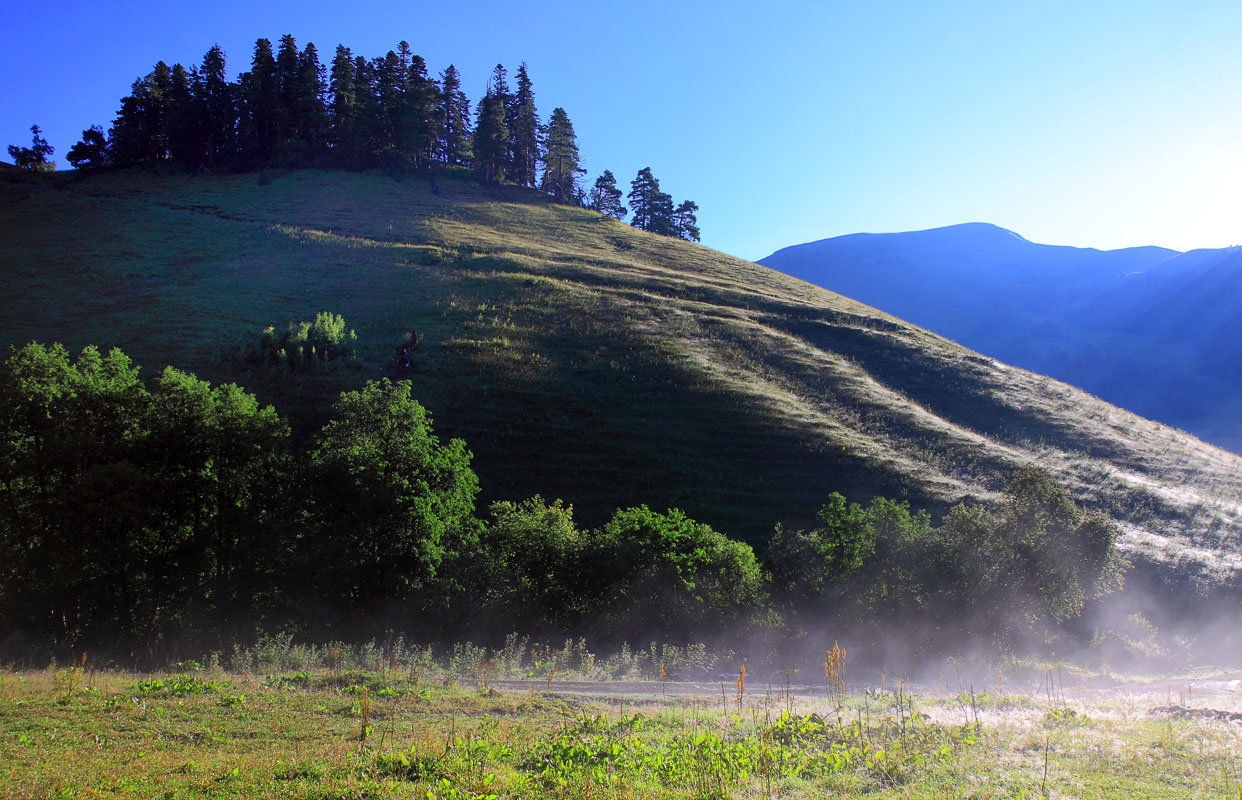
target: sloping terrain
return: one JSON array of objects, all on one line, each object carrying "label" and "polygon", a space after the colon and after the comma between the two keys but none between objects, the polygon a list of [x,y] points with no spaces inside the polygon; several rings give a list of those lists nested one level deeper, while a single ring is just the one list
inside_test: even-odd
[{"label": "sloping terrain", "polygon": [[[592,524],[622,505],[675,506],[729,534],[761,545],[777,522],[805,526],[832,490],[862,501],[886,494],[938,512],[965,498],[993,500],[1015,469],[1035,463],[1052,471],[1083,504],[1109,512],[1125,526],[1125,546],[1143,561],[1214,582],[1235,582],[1242,567],[1242,459],[1045,377],[1007,366],[840,295],[697,245],[647,234],[584,209],[553,206],[537,194],[443,177],[437,183],[378,175],[305,171],[267,176],[102,175],[4,176],[0,181],[0,288],[6,297],[0,342],[52,341],[120,347],[150,371],[169,363],[214,381],[235,380],[294,416],[295,426],[308,429],[339,390],[387,373],[394,346],[414,327],[422,344],[408,375],[443,436],[462,436],[472,448],[486,500],[542,494],[572,502],[582,523]],[[341,313],[357,331],[361,368],[294,378],[240,362],[231,351],[266,325],[310,318],[323,309]]]},{"label": "sloping terrain", "polygon": [[1233,290],[1242,284],[1242,249],[1202,250],[1183,253],[1150,246],[1111,251],[1034,244],[997,226],[974,223],[937,229],[891,234],[854,234],[785,248],[761,260],[762,264],[879,307],[1000,360],[1058,378],[1134,412],[1189,431],[1221,447],[1242,453],[1242,339],[1236,335],[1242,324]]}]

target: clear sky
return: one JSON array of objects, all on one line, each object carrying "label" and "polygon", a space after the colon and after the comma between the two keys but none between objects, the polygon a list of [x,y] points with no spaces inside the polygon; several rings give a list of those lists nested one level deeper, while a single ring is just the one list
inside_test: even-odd
[{"label": "clear sky", "polygon": [[435,74],[455,63],[473,102],[483,93],[492,65],[528,63],[542,118],[562,105],[575,125],[589,181],[610,168],[624,187],[646,165],[675,200],[696,199],[704,244],[753,260],[787,245],[853,232],[910,230],[971,221],[993,222],[1040,242],[1109,248],[1154,244],[1181,250],[1242,244],[1242,2],[1235,0],[968,2],[687,2],[448,1],[138,2],[13,3],[6,7],[0,34],[0,144],[29,145],[29,125],[39,123],[63,166],[68,149],[89,124],[109,125],[129,84],[159,61],[197,63],[213,43],[226,49],[230,79],[248,67],[254,39],[292,33],[301,45],[313,40],[326,63],[339,42],[368,57],[379,56],[405,38]]}]

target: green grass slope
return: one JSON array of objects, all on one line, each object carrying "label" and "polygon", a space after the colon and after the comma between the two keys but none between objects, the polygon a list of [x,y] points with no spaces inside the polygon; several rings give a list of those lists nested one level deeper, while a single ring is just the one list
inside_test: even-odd
[{"label": "green grass slope", "polygon": [[[543,494],[572,502],[587,525],[622,505],[675,506],[737,538],[761,544],[777,521],[804,526],[834,489],[860,500],[887,494],[936,511],[965,498],[994,499],[1016,468],[1034,464],[1051,470],[1085,505],[1104,510],[1124,524],[1125,544],[1140,560],[1215,582],[1236,582],[1242,567],[1242,460],[1178,431],[1140,418],[1054,380],[1006,366],[845,297],[697,245],[646,234],[586,210],[557,206],[521,189],[490,189],[449,177],[399,180],[376,174],[303,171],[268,176],[102,175],[0,175],[0,344],[40,341],[119,346],[150,371],[169,363],[211,380],[238,381],[309,428],[339,391],[380,375],[403,335],[415,326],[424,342],[409,376],[441,435],[467,439],[488,500]],[[312,318],[320,310],[338,311],[357,332],[362,368],[292,380],[221,355],[267,325]]]}]

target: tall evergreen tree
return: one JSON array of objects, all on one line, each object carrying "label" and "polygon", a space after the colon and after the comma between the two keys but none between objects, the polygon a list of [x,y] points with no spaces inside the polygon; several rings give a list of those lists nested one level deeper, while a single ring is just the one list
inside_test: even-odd
[{"label": "tall evergreen tree", "polygon": [[200,93],[196,102],[203,119],[202,135],[204,155],[208,166],[214,166],[231,158],[235,150],[237,114],[234,90],[226,80],[226,56],[220,45],[215,45],[205,54],[200,74],[201,82],[197,87]]},{"label": "tall evergreen tree", "polygon": [[672,215],[674,234],[679,238],[691,241],[698,242],[700,237],[700,233],[697,223],[696,213],[698,209],[697,204],[690,200],[686,200],[677,206]]},{"label": "tall evergreen tree", "polygon": [[607,169],[598,177],[589,195],[589,208],[619,220],[623,220],[627,213],[627,209],[621,204],[622,192],[617,186],[615,176]]},{"label": "tall evergreen tree", "polygon": [[239,76],[238,82],[242,106],[239,135],[243,157],[254,165],[263,166],[271,162],[276,146],[278,119],[280,112],[279,92],[280,84],[277,66],[270,40],[263,38],[256,40],[250,71]]},{"label": "tall evergreen tree", "polygon": [[330,133],[329,142],[333,150],[334,160],[341,165],[350,165],[357,150],[358,125],[357,120],[358,105],[355,93],[356,86],[355,65],[351,50],[343,45],[338,45],[332,64],[330,76],[330,89],[332,98],[329,109]]},{"label": "tall evergreen tree", "polygon": [[630,207],[633,215],[631,223],[635,228],[668,236],[674,235],[673,214],[674,210],[671,196],[661,191],[657,180],[648,166],[639,171],[635,180],[631,182],[631,191],[627,196],[630,202]]},{"label": "tall evergreen tree", "polygon": [[403,108],[402,125],[409,152],[415,167],[422,168],[434,158],[437,140],[437,129],[436,120],[440,91],[436,84],[428,75],[425,60],[417,55],[411,55],[407,67],[407,88]]},{"label": "tall evergreen tree", "polygon": [[467,164],[470,159],[469,147],[471,134],[470,117],[470,102],[461,88],[459,73],[452,64],[441,73],[441,88],[438,100],[437,119],[438,123],[437,142],[437,158],[444,163],[452,165]]},{"label": "tall evergreen tree", "polygon": [[484,182],[501,182],[505,178],[507,163],[509,135],[505,120],[505,104],[507,87],[504,82],[504,68],[498,65],[484,97],[477,106],[477,116],[472,141],[472,165]]},{"label": "tall evergreen tree", "polygon": [[579,165],[579,156],[575,133],[572,124],[563,108],[557,107],[553,112],[546,131],[546,146],[543,154],[544,168],[541,186],[542,190],[552,196],[556,202],[567,204],[580,202],[580,190],[577,183],[578,175],[585,172]]},{"label": "tall evergreen tree", "polygon": [[384,141],[384,123],[378,91],[378,77],[375,63],[369,61],[361,56],[356,56],[354,62],[354,88],[353,92],[356,104],[354,148],[351,165],[356,168],[364,168],[372,164]]},{"label": "tall evergreen tree", "polygon": [[506,121],[509,128],[509,145],[510,179],[517,184],[534,187],[537,181],[537,163],[539,156],[539,133],[540,125],[535,105],[532,84],[524,61],[517,72],[517,91],[507,109]]},{"label": "tall evergreen tree", "polygon": [[301,88],[300,54],[294,37],[290,34],[281,36],[275,60],[275,66],[277,82],[277,111],[275,117],[275,146],[279,160],[283,160],[285,152],[289,146],[300,139],[299,122],[299,112],[302,105],[300,96]]},{"label": "tall evergreen tree", "polygon": [[324,98],[325,88],[325,72],[313,43],[308,43],[299,56],[298,66],[295,115],[297,136],[308,148],[311,153],[319,153],[324,146],[327,133],[327,122]]}]

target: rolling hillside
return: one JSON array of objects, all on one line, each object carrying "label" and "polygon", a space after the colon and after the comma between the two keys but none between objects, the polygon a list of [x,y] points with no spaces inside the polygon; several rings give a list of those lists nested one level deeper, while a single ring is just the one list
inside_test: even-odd
[{"label": "rolling hillside", "polygon": [[[486,500],[542,494],[572,502],[582,523],[595,523],[620,505],[675,506],[737,538],[761,544],[777,522],[806,526],[828,493],[837,489],[859,501],[886,494],[938,512],[965,498],[994,499],[1014,469],[1035,463],[1052,471],[1082,503],[1108,512],[1125,526],[1125,546],[1143,562],[1216,583],[1237,583],[1242,566],[1242,459],[1170,428],[1135,416],[1054,380],[1002,364],[843,296],[694,244],[646,234],[582,209],[552,205],[535,193],[444,177],[437,182],[362,174],[303,171],[277,175],[197,176],[122,173],[94,176],[0,174],[0,288],[6,296],[0,343],[36,340],[120,347],[151,372],[169,363],[214,381],[235,380],[294,417],[295,427],[308,429],[339,390],[386,373],[393,349],[413,327],[422,341],[409,375],[441,434],[464,437],[473,451]],[[338,311],[358,331],[361,368],[296,379],[242,364],[232,350],[267,325],[312,318],[318,310]]]},{"label": "rolling hillside", "polygon": [[890,234],[853,234],[785,248],[759,261],[785,273],[867,302],[1000,360],[1058,378],[1134,412],[1190,432],[1221,447],[1242,453],[1242,339],[1236,300],[1242,279],[1242,249],[1201,250],[1184,253],[1149,246],[1110,251],[1036,244],[997,226],[974,223],[929,230]]}]

